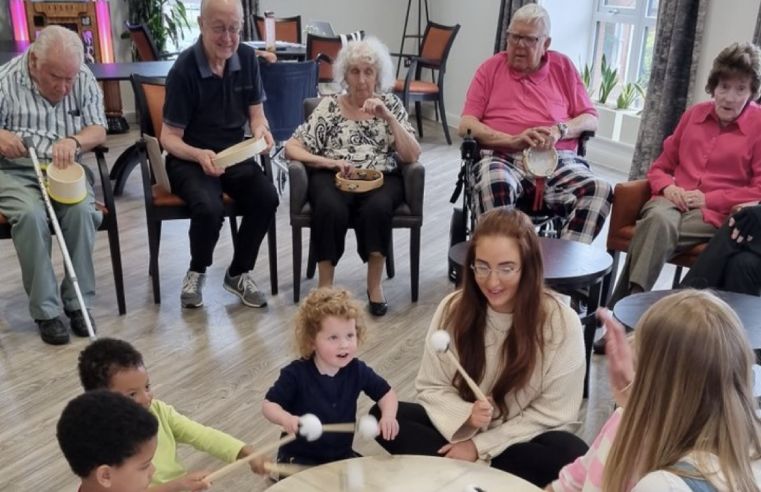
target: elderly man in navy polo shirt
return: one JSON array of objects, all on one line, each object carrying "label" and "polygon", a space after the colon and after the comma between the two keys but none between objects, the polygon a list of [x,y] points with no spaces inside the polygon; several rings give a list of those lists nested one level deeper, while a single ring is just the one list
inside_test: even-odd
[{"label": "elderly man in navy polo shirt", "polygon": [[272,183],[252,159],[225,169],[216,168],[212,161],[217,153],[243,140],[246,125],[254,138],[264,137],[270,149],[273,141],[262,106],[264,97],[255,49],[240,43],[243,14],[240,0],[203,0],[199,22],[201,35],[195,45],[181,53],[167,77],[164,122],[160,140],[167,152],[166,167],[172,190],[187,203],[191,211],[191,221],[189,233],[191,259],[189,269],[182,284],[181,301],[183,307],[200,307],[203,303],[202,292],[206,269],[210,266],[224,216],[222,198],[223,192],[232,197],[243,214],[232,260],[224,278],[223,287],[240,298],[246,306],[265,307],[267,300],[251,277],[261,243],[273,219],[278,203],[278,196]]}]

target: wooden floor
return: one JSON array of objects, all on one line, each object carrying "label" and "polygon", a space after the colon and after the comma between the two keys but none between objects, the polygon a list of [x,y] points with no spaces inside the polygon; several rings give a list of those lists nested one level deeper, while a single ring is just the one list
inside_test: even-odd
[{"label": "wooden floor", "polygon": [[[130,176],[124,195],[116,199],[125,276],[128,315],[118,317],[106,234],[99,235],[95,253],[98,294],[93,309],[100,336],[125,338],[144,354],[156,397],[170,403],[187,416],[223,430],[257,446],[273,440],[279,432],[260,415],[260,402],[281,368],[292,359],[292,322],[296,307],[292,301],[291,239],[287,195],[282,198],[277,214],[279,294],[270,297],[267,309],[249,309],[222,288],[223,275],[232,253],[228,227],[223,228],[204,292],[205,307],[195,310],[181,310],[179,303],[180,282],[188,266],[187,220],[164,224],[160,263],[163,298],[160,306],[153,303],[148,274],[148,247],[139,169]],[[42,343],[29,313],[12,242],[4,240],[0,252],[0,411],[0,490],[39,491],[76,490],[77,481],[68,468],[55,440],[55,425],[64,404],[81,391],[76,370],[77,355],[87,344],[86,339],[73,338],[68,346],[54,347]],[[370,340],[360,348],[360,356],[391,383],[401,399],[410,400],[425,333],[437,303],[453,289],[445,274],[451,207],[449,201],[459,164],[458,141],[451,146],[444,144],[439,125],[427,121],[421,161],[427,166],[419,301],[411,304],[408,255],[409,235],[406,231],[395,232],[396,277],[383,282],[390,309],[386,316],[370,322]],[[590,442],[612,409],[603,358],[594,357],[589,397],[579,416],[581,436]],[[364,267],[357,255],[351,233],[346,254],[337,268],[336,282],[352,290],[364,302]],[[222,491],[261,491],[269,485],[265,479],[242,472],[225,480]],[[214,459],[183,446],[179,453],[188,469],[220,466]],[[109,138],[109,163],[137,136],[133,133]],[[256,280],[263,289],[269,286],[267,249],[265,245],[256,266]],[[384,452],[374,443],[356,443],[356,449],[365,455]],[[302,280],[302,293],[316,286],[315,280]],[[371,402],[362,396],[359,412],[366,412]],[[613,182],[625,178],[598,171]],[[54,257],[61,273],[60,255],[54,244]],[[604,248],[603,240],[598,238],[597,247]]]}]

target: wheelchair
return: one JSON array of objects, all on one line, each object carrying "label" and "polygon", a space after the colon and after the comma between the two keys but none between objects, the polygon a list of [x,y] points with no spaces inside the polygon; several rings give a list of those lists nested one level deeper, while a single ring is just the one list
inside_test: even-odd
[{"label": "wheelchair", "polygon": [[[455,206],[450,221],[449,240],[449,247],[468,240],[475,229],[477,216],[476,195],[473,180],[473,168],[481,160],[481,151],[477,141],[468,129],[468,133],[464,138],[460,148],[461,158],[461,164],[454,190],[449,203],[456,204],[462,195],[461,207]],[[526,194],[517,201],[515,206],[530,217],[540,237],[558,238],[567,218],[545,207],[539,210],[532,210],[533,194]],[[594,136],[594,132],[584,131],[579,137],[577,154],[583,157],[586,153],[586,144],[589,139]],[[447,271],[449,279],[456,284],[459,284],[460,267],[449,258]]]}]

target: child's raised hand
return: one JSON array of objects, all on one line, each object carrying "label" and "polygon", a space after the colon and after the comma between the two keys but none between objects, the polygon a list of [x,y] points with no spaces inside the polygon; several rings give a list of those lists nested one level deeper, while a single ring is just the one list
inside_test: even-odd
[{"label": "child's raised hand", "polygon": [[386,416],[382,416],[379,422],[380,434],[385,440],[393,440],[398,435],[399,429],[399,425],[397,419],[394,417]]},{"label": "child's raised hand", "polygon": [[176,490],[181,491],[189,491],[193,492],[207,490],[210,488],[210,484],[205,481],[204,478],[211,473],[207,470],[190,472],[180,477],[174,481],[178,487]]},{"label": "child's raised hand", "polygon": [[299,430],[299,417],[291,414],[287,414],[289,415],[283,419],[282,426],[286,433],[293,434],[298,434]]}]

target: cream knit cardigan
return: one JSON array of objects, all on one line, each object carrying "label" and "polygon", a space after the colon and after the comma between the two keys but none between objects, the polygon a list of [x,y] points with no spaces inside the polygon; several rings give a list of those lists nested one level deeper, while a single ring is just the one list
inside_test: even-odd
[{"label": "cream knit cardigan", "polygon": [[[527,386],[506,396],[508,416],[493,419],[486,429],[477,429],[468,424],[472,403],[462,399],[452,384],[456,369],[442,354],[437,353],[430,343],[430,336],[434,331],[445,327],[444,319],[446,306],[460,292],[454,292],[441,302],[430,324],[420,368],[416,380],[417,398],[438,431],[451,443],[472,439],[478,451],[480,461],[488,462],[513,444],[527,441],[544,432],[554,430],[572,430],[579,425],[578,415],[582,398],[585,363],[583,333],[579,318],[571,308],[552,295],[545,295],[543,301],[547,305],[548,315],[544,328],[545,340],[544,357],[539,359]],[[479,385],[486,395],[490,394],[500,370],[499,352],[512,324],[512,314],[499,313],[488,307],[485,341],[486,366],[484,377]],[[454,344],[449,348],[456,354]]]}]

